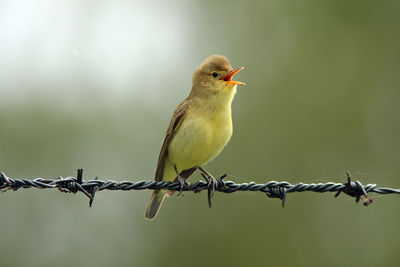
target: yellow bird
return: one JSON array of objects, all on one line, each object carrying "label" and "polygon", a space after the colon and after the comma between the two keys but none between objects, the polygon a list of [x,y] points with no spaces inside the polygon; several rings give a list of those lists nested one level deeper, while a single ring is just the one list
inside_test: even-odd
[{"label": "yellow bird", "polygon": [[[216,184],[215,178],[201,167],[209,162],[219,154],[231,138],[233,130],[231,112],[231,104],[235,94],[237,85],[244,85],[244,82],[232,81],[231,77],[244,68],[233,70],[228,59],[221,55],[214,55],[207,58],[194,72],[191,91],[189,95],[175,110],[166,133],[160,153],[155,177],[155,181],[172,181],[177,180],[181,182],[181,189],[188,184],[186,180],[198,169],[208,177],[210,186],[214,188]],[[166,195],[171,195],[174,191],[160,190],[154,190],[148,204],[145,215],[145,219],[154,220]]]}]

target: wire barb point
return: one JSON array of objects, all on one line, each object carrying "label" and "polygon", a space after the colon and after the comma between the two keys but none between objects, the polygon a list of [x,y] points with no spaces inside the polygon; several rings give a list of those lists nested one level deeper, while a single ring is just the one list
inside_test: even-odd
[{"label": "wire barb point", "polygon": [[373,202],[373,198],[368,196],[367,192],[362,184],[358,181],[352,182],[351,179],[351,175],[349,171],[346,171],[347,181],[348,182],[344,184],[344,188],[338,191],[335,195],[337,198],[340,194],[342,192],[350,196],[355,198],[355,202],[358,203],[360,200],[362,195],[366,198],[363,202],[363,206],[368,206]]},{"label": "wire barb point", "polygon": [[281,199],[282,202],[281,203],[282,208],[286,207],[285,206],[287,191],[287,189],[283,186],[276,186],[272,187],[269,187],[269,192],[266,193],[266,195],[270,198],[277,198]]},{"label": "wire barb point", "polygon": [[83,180],[83,169],[79,168],[81,169],[77,169],[77,182],[80,184],[82,184]]}]

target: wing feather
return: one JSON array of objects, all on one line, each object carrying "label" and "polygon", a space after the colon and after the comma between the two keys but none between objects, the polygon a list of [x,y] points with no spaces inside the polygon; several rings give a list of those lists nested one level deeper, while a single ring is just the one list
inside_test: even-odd
[{"label": "wing feather", "polygon": [[168,154],[168,149],[169,145],[175,134],[185,117],[190,106],[190,99],[185,99],[175,110],[166,133],[162,146],[159,156],[158,161],[155,177],[155,181],[161,181],[163,177],[163,174],[165,163],[166,158]]}]

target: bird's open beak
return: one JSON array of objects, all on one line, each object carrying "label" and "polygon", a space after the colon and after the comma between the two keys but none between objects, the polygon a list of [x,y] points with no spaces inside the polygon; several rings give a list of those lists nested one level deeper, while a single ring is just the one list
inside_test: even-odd
[{"label": "bird's open beak", "polygon": [[245,68],[243,67],[241,67],[237,69],[230,72],[221,78],[221,80],[225,81],[231,84],[245,85],[246,84],[238,81],[232,81],[232,77],[238,72],[243,69]]}]

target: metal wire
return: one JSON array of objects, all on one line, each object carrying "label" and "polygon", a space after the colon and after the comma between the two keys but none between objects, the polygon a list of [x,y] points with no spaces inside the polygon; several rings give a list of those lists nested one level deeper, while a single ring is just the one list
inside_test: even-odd
[{"label": "metal wire", "polygon": [[[111,190],[120,190],[127,191],[131,190],[160,189],[165,189],[177,191],[193,191],[197,193],[203,190],[208,190],[208,201],[211,208],[211,200],[214,190],[219,192],[228,193],[233,193],[239,191],[259,191],[264,193],[271,198],[278,198],[282,200],[282,207],[284,207],[286,199],[286,195],[289,193],[310,191],[319,193],[332,192],[336,192],[335,197],[339,196],[341,192],[355,198],[357,204],[362,197],[364,197],[363,203],[366,207],[373,202],[373,198],[366,194],[371,192],[379,194],[400,194],[400,189],[396,189],[383,187],[379,187],[375,184],[362,185],[359,181],[352,182],[350,173],[346,171],[347,179],[347,183],[337,183],[329,182],[325,183],[309,184],[299,183],[293,185],[285,181],[279,182],[275,181],[271,181],[264,184],[257,184],[253,182],[238,184],[231,181],[224,181],[225,175],[218,178],[214,188],[210,187],[208,182],[199,181],[189,185],[188,187],[182,187],[181,182],[149,181],[142,181],[134,182],[126,181],[118,182],[110,180],[108,181],[102,181],[96,178],[93,180],[83,181],[83,169],[78,169],[77,177],[59,177],[55,180],[41,178],[37,178],[32,180],[24,179],[15,179],[8,177],[2,171],[0,174],[0,189],[4,192],[10,190],[17,190],[23,188],[36,188],[43,189],[56,188],[62,192],[71,193],[83,192],[89,199],[89,205],[92,206],[96,191]],[[208,181],[207,177],[202,174],[206,181]]]}]

